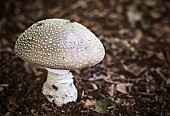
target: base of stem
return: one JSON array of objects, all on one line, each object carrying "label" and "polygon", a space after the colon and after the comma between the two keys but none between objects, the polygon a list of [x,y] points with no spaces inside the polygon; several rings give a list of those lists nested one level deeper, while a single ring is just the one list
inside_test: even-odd
[{"label": "base of stem", "polygon": [[65,74],[56,74],[52,72],[48,72],[47,80],[44,84],[43,87],[42,92],[47,98],[50,102],[54,103],[58,106],[62,106],[64,104],[68,104],[66,103],[71,102],[76,101],[77,97],[77,90],[73,82],[73,76],[71,72],[69,72]]}]

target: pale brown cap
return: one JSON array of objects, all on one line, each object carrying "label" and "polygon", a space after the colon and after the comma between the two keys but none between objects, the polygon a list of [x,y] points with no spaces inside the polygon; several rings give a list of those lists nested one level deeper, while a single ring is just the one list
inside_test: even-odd
[{"label": "pale brown cap", "polygon": [[76,69],[89,67],[98,63],[102,60],[105,54],[105,51],[103,46],[100,40],[88,29],[84,26],[78,23],[63,19],[47,19],[38,22],[29,27],[17,40],[15,46],[14,50],[17,54],[19,56],[23,59],[30,62],[43,66],[50,68],[57,69]]}]

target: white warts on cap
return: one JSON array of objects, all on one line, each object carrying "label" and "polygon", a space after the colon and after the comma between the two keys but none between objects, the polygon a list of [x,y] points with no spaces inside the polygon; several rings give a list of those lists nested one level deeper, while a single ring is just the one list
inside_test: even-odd
[{"label": "white warts on cap", "polygon": [[37,22],[30,27],[20,36],[16,42],[14,50],[20,57],[27,61],[32,62],[36,64],[50,68],[61,69],[73,69],[86,68],[90,66],[94,65],[101,61],[103,58],[105,53],[104,48],[102,44],[98,38],[88,29],[82,25],[78,23],[63,19],[48,19]]}]

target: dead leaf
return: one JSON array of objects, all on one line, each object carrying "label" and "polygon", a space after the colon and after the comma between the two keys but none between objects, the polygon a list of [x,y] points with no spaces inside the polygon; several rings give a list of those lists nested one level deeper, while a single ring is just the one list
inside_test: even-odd
[{"label": "dead leaf", "polygon": [[134,84],[128,83],[120,83],[116,85],[115,90],[119,92],[124,94],[128,94],[127,89],[127,88],[132,86]]},{"label": "dead leaf", "polygon": [[104,99],[102,100],[96,101],[95,106],[95,107],[94,111],[99,112],[97,113],[103,114],[107,113],[108,105],[108,100]]},{"label": "dead leaf", "polygon": [[33,67],[33,71],[36,76],[39,76],[44,74],[42,70],[37,70],[41,68],[37,67]]},{"label": "dead leaf", "polygon": [[0,84],[0,92],[4,90],[4,88],[10,87],[9,86],[9,84]]},{"label": "dead leaf", "polygon": [[130,40],[130,43],[133,44],[139,44],[139,43],[141,40],[143,36],[143,35],[142,31],[138,30],[135,32],[135,34],[134,38]]},{"label": "dead leaf", "polygon": [[79,1],[72,5],[72,8],[75,9],[79,8],[79,7],[83,8],[87,8],[87,4],[89,1],[90,0],[82,1],[83,0]]},{"label": "dead leaf", "polygon": [[123,65],[124,69],[129,72],[135,75],[135,76],[139,76],[139,75],[148,68],[144,67],[141,67],[136,64],[132,64],[128,65]]},{"label": "dead leaf", "polygon": [[166,81],[166,84],[169,85],[170,85],[170,79],[169,77]]},{"label": "dead leaf", "polygon": [[108,92],[110,96],[113,96],[114,94],[115,88],[115,84],[113,84],[109,87],[109,91]]},{"label": "dead leaf", "polygon": [[141,20],[142,18],[142,13],[136,10],[138,9],[134,6],[132,5],[131,4],[128,8],[127,14],[126,14],[128,18],[128,20],[132,27],[135,27],[136,26],[136,22]]},{"label": "dead leaf", "polygon": [[164,52],[158,52],[160,53],[156,53],[156,56],[159,60],[164,61],[165,61],[165,57],[163,53]]},{"label": "dead leaf", "polygon": [[89,78],[89,81],[94,81],[102,79],[102,76],[98,76],[95,74],[94,73],[92,78]]},{"label": "dead leaf", "polygon": [[96,101],[95,99],[86,99],[85,101],[81,101],[86,107],[90,108],[90,107],[95,105]]},{"label": "dead leaf", "polygon": [[160,67],[154,69],[156,72],[162,79],[167,80],[163,73],[162,72]]},{"label": "dead leaf", "polygon": [[97,90],[98,88],[96,84],[95,83],[91,83],[92,86],[94,90]]},{"label": "dead leaf", "polygon": [[51,9],[47,12],[51,15],[54,15],[55,14],[61,10],[61,7],[55,7]]},{"label": "dead leaf", "polygon": [[122,40],[119,38],[114,38],[113,42],[118,46],[119,46],[127,50],[128,51],[134,52],[135,50],[135,48],[129,43],[130,42],[126,40]]}]

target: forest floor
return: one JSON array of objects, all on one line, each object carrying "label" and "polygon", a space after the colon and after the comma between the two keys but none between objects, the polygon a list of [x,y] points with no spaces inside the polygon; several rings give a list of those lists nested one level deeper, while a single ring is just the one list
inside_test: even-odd
[{"label": "forest floor", "polygon": [[[5,0],[0,2],[0,116],[30,116],[34,115],[39,116],[95,116],[105,115],[109,116],[170,116],[170,17],[169,13],[170,9],[170,2],[167,0],[78,0],[80,1],[72,0],[63,1],[65,0],[46,1],[44,0],[26,0],[22,1],[18,0]],[[97,35],[102,42],[105,48],[106,54],[102,62],[88,69],[76,70],[71,71],[74,75],[74,81],[78,91],[78,98],[76,103],[69,103],[61,107],[58,107],[53,104],[48,102],[44,95],[41,92],[42,86],[46,79],[47,75],[47,71],[40,67],[36,67],[29,63],[22,60],[15,54],[13,49],[16,41],[19,36],[24,30],[37,21],[48,18],[63,18],[78,22],[84,25]]]}]

